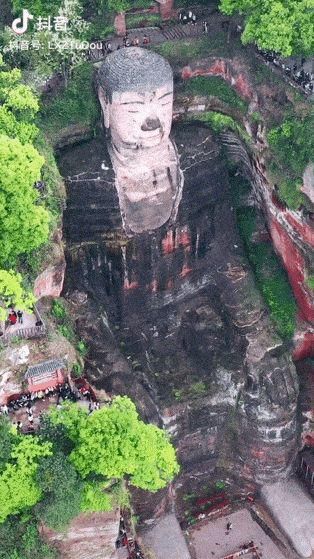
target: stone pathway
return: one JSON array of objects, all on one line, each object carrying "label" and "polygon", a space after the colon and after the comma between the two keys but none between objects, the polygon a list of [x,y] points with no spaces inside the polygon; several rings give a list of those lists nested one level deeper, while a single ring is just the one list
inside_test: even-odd
[{"label": "stone pathway", "polygon": [[146,557],[145,552],[148,550],[147,557],[154,557],[154,559],[191,559],[191,557],[184,537],[177,519],[174,514],[168,514],[158,521],[154,527],[147,531],[140,533],[141,539],[143,543],[143,550]]},{"label": "stone pathway", "polygon": [[[261,528],[252,518],[250,512],[245,508],[226,517],[221,517],[213,521],[209,521],[190,530],[190,537],[195,559],[221,559],[228,555],[241,550],[241,546],[253,541],[262,555],[263,559],[284,559],[284,556],[271,539],[265,533]],[[226,526],[229,521],[233,524],[229,534],[226,533]],[[251,555],[247,555],[248,559]]]},{"label": "stone pathway", "polygon": [[[195,38],[203,36],[203,23],[200,21],[195,24],[187,24],[167,25],[162,28],[154,27],[137,28],[128,30],[128,36],[131,42],[137,37],[139,40],[139,46],[143,47],[144,34],[149,38],[150,44],[158,45],[167,41],[173,41],[192,38]],[[104,47],[107,42],[110,42],[112,50],[117,50],[118,46],[123,47],[123,37],[114,37],[103,41],[102,40]],[[90,51],[90,59],[95,62],[103,60],[106,56],[105,52],[98,49]]]},{"label": "stone pathway", "polygon": [[265,485],[262,490],[262,495],[275,520],[301,557],[307,558],[311,558],[314,552],[314,504],[311,498],[297,480],[293,479],[269,485]]}]

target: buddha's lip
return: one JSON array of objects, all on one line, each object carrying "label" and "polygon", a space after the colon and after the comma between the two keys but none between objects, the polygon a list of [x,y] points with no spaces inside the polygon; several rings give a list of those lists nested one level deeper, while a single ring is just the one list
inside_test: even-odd
[{"label": "buddha's lip", "polygon": [[142,131],[142,136],[141,134],[140,139],[144,139],[142,140],[158,137],[162,137],[163,136],[163,132],[161,128],[158,128],[158,129],[151,131]]}]

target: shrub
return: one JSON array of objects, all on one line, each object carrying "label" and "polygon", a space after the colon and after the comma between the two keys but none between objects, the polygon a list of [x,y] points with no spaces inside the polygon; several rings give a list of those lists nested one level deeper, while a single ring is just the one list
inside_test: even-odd
[{"label": "shrub", "polygon": [[112,500],[110,495],[104,491],[104,482],[87,482],[84,484],[83,495],[81,505],[82,512],[87,512],[110,511],[112,508]]},{"label": "shrub", "polygon": [[159,14],[150,14],[148,13],[138,14],[134,13],[136,14],[128,14],[126,17],[126,23],[127,29],[133,29],[139,27],[156,26],[161,23],[161,19]]},{"label": "shrub", "polygon": [[199,76],[186,81],[184,91],[188,94],[210,96],[215,96],[231,107],[241,110],[242,112],[246,112],[248,105],[224,79],[219,77],[207,77]]},{"label": "shrub", "polygon": [[73,375],[78,378],[82,375],[84,368],[81,363],[77,362],[73,364],[72,371]]},{"label": "shrub", "polygon": [[300,190],[302,183],[302,176],[305,169],[309,162],[313,159],[314,147],[314,112],[312,109],[308,114],[302,117],[297,115],[287,117],[280,126],[271,129],[268,133],[268,140],[272,155],[271,170],[275,173],[278,178],[279,188],[279,197],[292,209],[298,209],[302,203],[307,205],[307,199]]},{"label": "shrub", "polygon": [[293,210],[298,210],[303,203],[305,203],[305,198],[303,194],[300,190],[302,183],[298,181],[294,181],[289,179],[285,180],[283,179],[279,184],[279,191],[278,189],[279,198],[284,202],[285,202],[288,207]]},{"label": "shrub", "polygon": [[309,289],[313,289],[314,291],[314,276],[310,276],[307,280],[307,285],[311,288]]},{"label": "shrub", "polygon": [[237,218],[240,234],[244,242],[248,259],[252,267],[258,286],[269,309],[271,317],[279,334],[286,339],[292,337],[295,329],[297,307],[287,275],[270,244],[265,242],[255,243],[252,242],[252,235],[255,230],[256,214],[254,208],[237,208]]},{"label": "shrub", "polygon": [[84,357],[88,352],[88,348],[87,345],[84,340],[79,340],[76,347],[78,352]]},{"label": "shrub", "polygon": [[206,111],[206,112],[194,114],[194,115],[190,114],[188,118],[191,120],[197,120],[208,124],[214,133],[218,134],[228,129],[233,130],[238,133],[240,137],[246,141],[249,140],[248,136],[244,129],[230,116],[219,112],[213,111]]},{"label": "shrub", "polygon": [[58,95],[49,103],[47,102],[40,114],[40,127],[52,141],[56,140],[61,129],[65,128],[71,125],[86,125],[93,129],[100,114],[100,108],[93,86],[93,79],[94,69],[91,63],[85,62],[75,68],[71,79],[67,88]]},{"label": "shrub", "polygon": [[65,308],[63,303],[59,300],[54,300],[52,304],[51,314],[60,322],[63,322],[67,316],[67,312]]},{"label": "shrub", "polygon": [[75,333],[71,325],[67,324],[60,324],[57,329],[60,334],[70,342],[74,342],[75,340]]}]

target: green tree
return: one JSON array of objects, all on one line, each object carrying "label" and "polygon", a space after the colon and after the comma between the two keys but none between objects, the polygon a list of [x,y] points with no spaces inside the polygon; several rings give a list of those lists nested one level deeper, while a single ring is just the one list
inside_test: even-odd
[{"label": "green tree", "polygon": [[12,0],[12,6],[14,14],[19,15],[21,14],[23,9],[27,9],[32,15],[37,16],[53,16],[57,15],[59,9],[61,4],[61,0]]},{"label": "green tree", "polygon": [[27,508],[30,508],[40,500],[42,494],[40,488],[36,482],[35,477],[38,467],[39,459],[44,456],[48,456],[51,452],[51,447],[50,443],[40,443],[37,437],[28,436],[21,439],[12,449],[6,466],[0,476],[0,523],[4,521],[9,515],[16,514]]},{"label": "green tree", "polygon": [[254,0],[221,0],[220,4],[220,8],[223,13],[230,15],[238,13],[244,16],[245,27],[242,36],[242,40],[244,44],[254,42],[261,48],[268,50],[273,50],[285,56],[289,56],[299,53],[309,55],[314,52],[314,7],[313,0],[261,0],[259,3]]},{"label": "green tree", "polygon": [[36,524],[32,519],[24,519],[13,515],[0,525],[0,559],[52,559],[56,557],[55,551],[40,538]]},{"label": "green tree", "polygon": [[0,449],[0,474],[4,470],[7,462],[8,457],[10,454],[14,444],[17,442],[17,438],[12,431],[11,424],[7,418],[0,416],[0,442],[1,440]]},{"label": "green tree", "polygon": [[82,495],[82,484],[76,471],[73,466],[62,453],[59,452],[51,456],[46,457],[41,461],[36,474],[36,481],[43,494],[43,498],[40,503],[36,506],[36,513],[39,520],[43,520],[49,527],[57,530],[65,528],[74,517],[78,515],[81,509]]},{"label": "green tree", "polygon": [[7,135],[12,138],[18,138],[23,144],[28,142],[32,143],[37,136],[38,130],[34,123],[34,119],[39,109],[39,104],[37,98],[30,88],[22,83],[22,75],[19,69],[8,70],[3,62],[2,56],[0,54],[0,132]]},{"label": "green tree", "polygon": [[48,414],[44,414],[42,415],[39,429],[39,433],[41,440],[51,442],[53,447],[53,451],[57,453],[60,452],[66,455],[70,454],[74,447],[74,444],[68,435],[68,432],[64,424],[59,423],[59,424],[54,423],[50,415]]},{"label": "green tree", "polygon": [[25,311],[31,312],[36,299],[30,291],[25,290],[22,284],[22,276],[12,270],[8,271],[0,269],[0,320],[5,320],[7,317],[7,306],[14,306]]},{"label": "green tree", "polygon": [[12,265],[20,254],[28,253],[37,248],[47,240],[49,229],[49,213],[41,206],[36,204],[38,198],[38,194],[33,185],[40,177],[40,170],[44,161],[35,148],[29,144],[22,145],[18,139],[13,139],[1,134],[0,139],[0,265]]},{"label": "green tree", "polygon": [[54,410],[53,415],[53,421],[65,424],[75,445],[70,457],[72,462],[80,474],[85,478],[92,474],[102,475],[107,479],[128,477],[133,485],[153,492],[163,487],[170,482],[179,469],[176,459],[175,451],[164,432],[153,425],[147,425],[140,420],[135,406],[128,397],[116,397],[110,406],[103,407],[89,416],[84,410],[77,411],[77,406],[70,405],[64,410]]}]

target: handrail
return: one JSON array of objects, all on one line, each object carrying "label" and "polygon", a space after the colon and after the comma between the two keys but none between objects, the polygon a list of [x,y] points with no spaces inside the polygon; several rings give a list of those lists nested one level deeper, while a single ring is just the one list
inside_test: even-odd
[{"label": "handrail", "polygon": [[26,339],[44,336],[46,332],[46,328],[44,324],[40,325],[26,328],[21,328],[11,332],[5,332],[0,339],[0,343],[7,344],[10,340],[15,338]]}]

